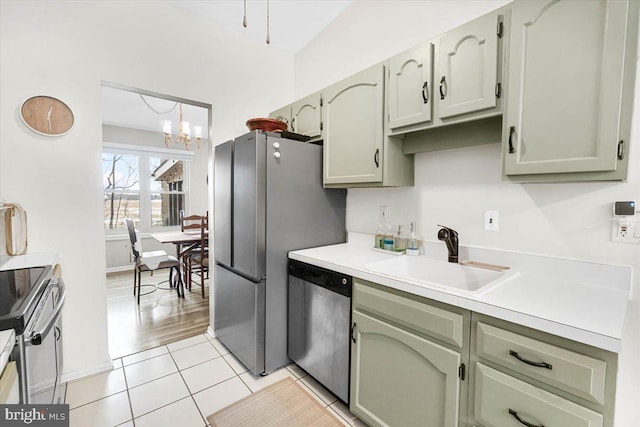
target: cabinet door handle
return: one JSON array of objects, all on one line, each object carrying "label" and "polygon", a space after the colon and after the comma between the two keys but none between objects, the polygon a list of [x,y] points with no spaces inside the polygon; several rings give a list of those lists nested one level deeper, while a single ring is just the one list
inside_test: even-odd
[{"label": "cabinet door handle", "polygon": [[441,100],[444,100],[447,94],[446,80],[446,76],[442,76],[439,87],[440,94]]},{"label": "cabinet door handle", "polygon": [[429,100],[429,96],[428,83],[429,82],[425,81],[422,88],[422,93],[423,103],[426,104],[427,104]]},{"label": "cabinet door handle", "polygon": [[375,161],[376,168],[379,168],[379,149],[376,149],[376,151],[374,155],[374,163]]},{"label": "cabinet door handle", "polygon": [[291,123],[291,127],[293,132],[295,132],[295,118],[292,118]]},{"label": "cabinet door handle", "polygon": [[510,127],[508,143],[509,145],[509,153],[512,154],[515,152],[513,144],[513,136],[515,132],[515,126],[512,126]]},{"label": "cabinet door handle", "polygon": [[552,370],[552,365],[545,362],[534,362],[526,359],[519,355],[516,351],[510,350],[509,349],[509,354],[517,359],[522,362],[529,365],[536,367],[545,368],[551,370]]},{"label": "cabinet door handle", "polygon": [[617,151],[617,156],[618,160],[623,160],[624,158],[624,141],[622,140],[620,140],[618,144]]},{"label": "cabinet door handle", "polygon": [[511,415],[519,422],[524,425],[528,427],[544,427],[544,425],[540,424],[533,424],[528,422],[521,418],[515,410],[509,409],[508,410],[510,415]]},{"label": "cabinet door handle", "polygon": [[355,329],[357,324],[355,322],[352,324],[351,331],[351,339],[353,343],[356,343],[356,337],[354,335]]}]

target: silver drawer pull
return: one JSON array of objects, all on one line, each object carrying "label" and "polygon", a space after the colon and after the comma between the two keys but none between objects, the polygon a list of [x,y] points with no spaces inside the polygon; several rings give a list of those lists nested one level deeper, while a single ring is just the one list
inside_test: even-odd
[{"label": "silver drawer pull", "polygon": [[510,415],[511,415],[519,422],[524,425],[528,427],[544,427],[544,425],[540,424],[533,424],[528,422],[521,418],[515,410],[509,409],[508,410]]},{"label": "silver drawer pull", "polygon": [[519,355],[516,351],[510,350],[509,349],[509,354],[517,359],[522,362],[529,365],[536,367],[545,368],[551,370],[552,370],[552,365],[545,362],[534,362],[526,359]]}]

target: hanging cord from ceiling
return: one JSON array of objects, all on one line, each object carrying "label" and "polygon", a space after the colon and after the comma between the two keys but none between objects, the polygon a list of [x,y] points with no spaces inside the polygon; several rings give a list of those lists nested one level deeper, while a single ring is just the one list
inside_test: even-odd
[{"label": "hanging cord from ceiling", "polygon": [[156,114],[161,115],[165,115],[175,110],[179,103],[177,102],[175,103],[173,107],[166,111],[159,111],[152,107],[143,96],[142,94],[139,94],[139,96],[146,106],[152,111]]},{"label": "hanging cord from ceiling", "polygon": [[247,24],[246,7],[246,1],[248,0],[244,0],[244,8],[243,23],[243,27],[247,28]]},{"label": "hanging cord from ceiling", "polygon": [[[270,19],[269,0],[266,0],[267,13],[266,14],[266,44],[270,44]],[[247,0],[243,0],[243,27],[247,28],[247,17],[246,8]]]},{"label": "hanging cord from ceiling", "polygon": [[269,0],[266,0],[267,8],[266,21],[267,19],[266,26],[267,30],[266,37],[266,43],[269,44],[270,44],[270,23],[269,4]]}]

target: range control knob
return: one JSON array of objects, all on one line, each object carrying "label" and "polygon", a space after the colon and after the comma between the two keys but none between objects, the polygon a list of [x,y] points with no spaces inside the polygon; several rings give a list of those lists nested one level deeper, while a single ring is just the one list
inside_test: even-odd
[{"label": "range control knob", "polygon": [[275,158],[280,158],[281,154],[280,152],[276,152],[273,154]]},{"label": "range control knob", "polygon": [[347,284],[347,280],[346,278],[342,278],[342,284],[345,285]]},{"label": "range control knob", "polygon": [[273,144],[273,148],[275,149],[279,149],[280,147],[280,146],[279,142],[274,142]]}]

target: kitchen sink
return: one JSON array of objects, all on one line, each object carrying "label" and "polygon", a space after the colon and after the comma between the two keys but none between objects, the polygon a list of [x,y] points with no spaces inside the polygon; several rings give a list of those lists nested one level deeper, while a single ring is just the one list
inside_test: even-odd
[{"label": "kitchen sink", "polygon": [[434,287],[438,287],[473,295],[481,295],[496,287],[518,273],[510,270],[504,271],[496,271],[465,265],[430,259],[423,256],[400,256],[389,259],[366,264],[365,268],[376,273],[417,284],[425,284]]}]

